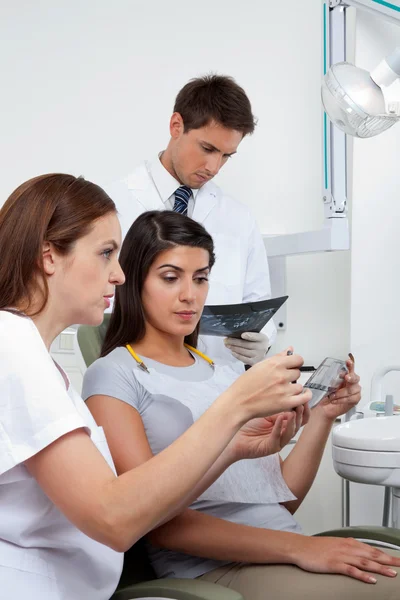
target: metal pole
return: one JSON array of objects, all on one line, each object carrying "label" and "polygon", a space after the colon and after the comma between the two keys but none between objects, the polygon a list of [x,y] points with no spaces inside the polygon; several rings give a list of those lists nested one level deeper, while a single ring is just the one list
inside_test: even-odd
[{"label": "metal pole", "polygon": [[342,478],[342,527],[350,527],[350,482],[347,480]]},{"label": "metal pole", "polygon": [[392,496],[392,488],[390,487],[385,487],[384,500],[384,505],[382,522],[382,526],[385,527],[389,527],[390,525],[391,500]]}]

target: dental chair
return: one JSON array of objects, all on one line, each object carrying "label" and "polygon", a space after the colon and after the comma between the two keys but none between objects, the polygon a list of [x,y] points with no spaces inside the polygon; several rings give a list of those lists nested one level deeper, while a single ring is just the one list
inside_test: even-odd
[{"label": "dental chair", "polygon": [[122,575],[116,591],[110,600],[132,600],[138,598],[150,598],[156,600],[167,598],[172,598],[178,600],[244,600],[240,593],[213,583],[190,579],[157,579],[148,559],[143,540],[139,540],[124,556],[124,563]]},{"label": "dental chair", "polygon": [[[117,590],[110,600],[132,600],[136,598],[173,598],[177,600],[243,600],[242,596],[237,592],[209,582],[190,579],[157,579],[149,561],[143,540],[139,540],[125,555],[122,575]],[[400,529],[368,526],[352,526],[319,533],[315,536],[351,537],[378,547],[395,549],[400,551]],[[80,326],[77,333],[77,341],[84,361],[88,367],[99,357],[101,347],[110,319],[110,314],[105,314],[103,322],[99,327]]]}]

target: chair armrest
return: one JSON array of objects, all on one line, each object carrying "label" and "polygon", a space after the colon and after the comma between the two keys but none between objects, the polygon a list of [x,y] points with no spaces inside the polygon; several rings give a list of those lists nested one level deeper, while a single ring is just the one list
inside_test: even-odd
[{"label": "chair armrest", "polygon": [[400,550],[400,529],[396,529],[392,528],[375,526],[352,526],[324,532],[316,534],[316,536],[348,537],[351,537],[369,542],[373,545],[380,545],[384,547],[394,547]]},{"label": "chair armrest", "polygon": [[194,579],[158,579],[128,586],[115,592],[111,600],[132,600],[138,598],[166,598],[178,600],[244,600],[241,594],[235,591],[213,583]]}]

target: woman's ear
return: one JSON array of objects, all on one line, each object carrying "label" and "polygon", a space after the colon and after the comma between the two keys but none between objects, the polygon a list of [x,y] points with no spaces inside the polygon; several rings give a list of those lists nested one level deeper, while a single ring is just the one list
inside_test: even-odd
[{"label": "woman's ear", "polygon": [[48,242],[44,242],[43,247],[43,267],[46,275],[50,276],[54,274],[55,270],[54,249],[52,245]]}]

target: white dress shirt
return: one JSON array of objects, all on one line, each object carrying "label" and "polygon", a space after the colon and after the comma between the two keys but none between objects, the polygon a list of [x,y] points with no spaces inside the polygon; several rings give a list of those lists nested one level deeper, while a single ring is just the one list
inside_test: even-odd
[{"label": "white dress shirt", "polygon": [[[166,168],[162,164],[161,159],[162,151],[155,159],[150,162],[151,167],[150,170],[151,176],[160,198],[164,205],[166,210],[173,210],[175,199],[174,193],[182,184],[170,174]],[[188,205],[187,216],[192,217],[194,210],[196,197],[199,190],[197,189],[192,189],[192,195],[189,199]]]}]

